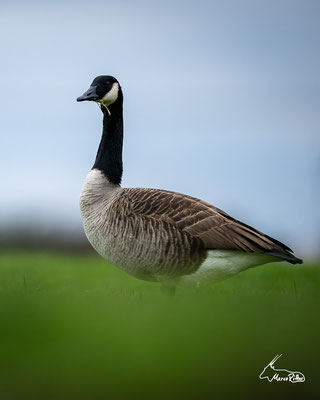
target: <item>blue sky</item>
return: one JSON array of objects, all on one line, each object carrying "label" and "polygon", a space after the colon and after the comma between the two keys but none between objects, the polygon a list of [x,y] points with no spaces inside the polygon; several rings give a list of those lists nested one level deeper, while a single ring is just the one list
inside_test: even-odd
[{"label": "blue sky", "polygon": [[81,227],[78,203],[82,183],[93,163],[101,132],[101,114],[94,104],[78,104],[75,100],[89,85],[94,77],[101,74],[112,74],[118,78],[124,91],[125,129],[123,186],[156,187],[187,193],[206,200],[228,212],[233,216],[284,241],[302,255],[319,254],[320,228],[319,207],[320,77],[320,3],[316,1],[176,1],[164,2],[142,1],[83,1],[31,2],[0,1],[1,83],[2,88],[0,125],[2,142],[0,153],[2,192],[0,199],[0,222],[2,226],[30,224],[52,228],[77,229]]}]

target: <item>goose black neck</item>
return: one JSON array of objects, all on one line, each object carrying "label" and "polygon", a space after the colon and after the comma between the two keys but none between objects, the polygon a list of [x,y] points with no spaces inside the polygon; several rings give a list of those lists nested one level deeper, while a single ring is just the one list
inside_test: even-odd
[{"label": "goose black neck", "polygon": [[123,122],[122,99],[117,99],[117,101],[108,107],[110,114],[106,108],[101,104],[101,109],[104,115],[103,118],[103,131],[95,162],[93,168],[97,169],[103,172],[110,182],[116,185],[120,185],[123,171],[122,158],[123,134]]}]

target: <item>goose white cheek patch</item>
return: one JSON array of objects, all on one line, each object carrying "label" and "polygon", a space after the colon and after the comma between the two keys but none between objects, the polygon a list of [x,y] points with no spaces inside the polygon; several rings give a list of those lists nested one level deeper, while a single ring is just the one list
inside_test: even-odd
[{"label": "goose white cheek patch", "polygon": [[116,82],[115,82],[112,87],[100,101],[102,103],[106,106],[110,105],[116,101],[118,97],[119,88],[119,84]]}]

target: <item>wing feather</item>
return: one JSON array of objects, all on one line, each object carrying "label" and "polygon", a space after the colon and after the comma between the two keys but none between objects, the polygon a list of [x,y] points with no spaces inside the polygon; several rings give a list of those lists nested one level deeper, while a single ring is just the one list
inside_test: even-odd
[{"label": "wing feather", "polygon": [[205,249],[210,250],[216,249],[223,250],[237,250],[246,252],[267,253],[286,260],[292,263],[299,263],[303,262],[294,256],[291,249],[277,240],[235,219],[225,212],[202,200],[186,195],[170,191],[155,189],[131,189],[125,189],[126,196],[131,206],[131,212],[142,217],[146,216],[165,221],[175,225],[181,231],[187,232],[193,237],[201,239],[204,245]]}]

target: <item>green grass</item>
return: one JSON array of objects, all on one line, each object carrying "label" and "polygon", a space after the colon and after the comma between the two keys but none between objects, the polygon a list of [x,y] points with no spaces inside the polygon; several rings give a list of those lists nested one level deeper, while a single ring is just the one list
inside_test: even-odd
[{"label": "green grass", "polygon": [[[168,298],[162,294],[157,284],[136,280],[94,255],[65,254],[38,252],[16,252],[0,253],[0,399],[86,399],[90,400],[103,399],[178,399],[267,398],[271,400],[279,398],[311,399],[319,396],[319,299],[320,269],[316,263],[297,266],[273,264],[250,270],[224,282],[201,289],[178,289],[175,298]],[[258,376],[265,365],[278,353],[284,354],[277,363],[277,367],[302,371],[306,377],[306,383],[291,384],[261,381]]]}]

